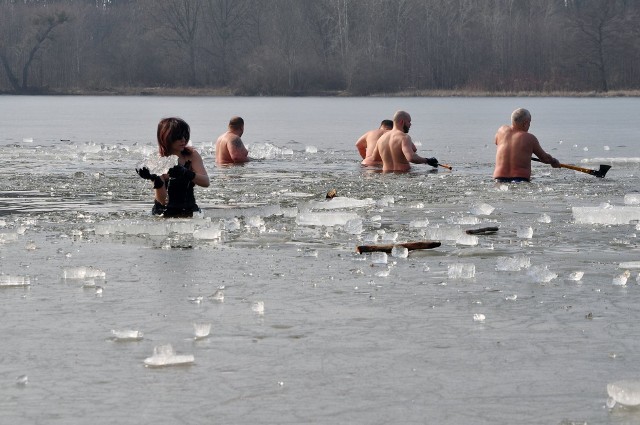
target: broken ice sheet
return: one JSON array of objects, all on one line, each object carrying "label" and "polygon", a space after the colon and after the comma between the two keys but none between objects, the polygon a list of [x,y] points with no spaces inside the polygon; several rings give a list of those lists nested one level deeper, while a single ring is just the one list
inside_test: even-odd
[{"label": "broken ice sheet", "polygon": [[171,344],[167,344],[165,345],[161,345],[154,347],[154,351],[152,356],[145,359],[144,362],[145,366],[150,367],[160,367],[169,366],[190,364],[194,362],[194,355],[180,355],[176,354]]}]

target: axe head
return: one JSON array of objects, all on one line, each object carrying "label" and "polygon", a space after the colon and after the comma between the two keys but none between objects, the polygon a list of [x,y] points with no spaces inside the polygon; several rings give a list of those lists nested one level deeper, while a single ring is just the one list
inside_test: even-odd
[{"label": "axe head", "polygon": [[610,165],[600,164],[600,166],[599,170],[593,170],[592,176],[593,175],[600,178],[604,178],[606,174],[609,170],[611,167]]}]

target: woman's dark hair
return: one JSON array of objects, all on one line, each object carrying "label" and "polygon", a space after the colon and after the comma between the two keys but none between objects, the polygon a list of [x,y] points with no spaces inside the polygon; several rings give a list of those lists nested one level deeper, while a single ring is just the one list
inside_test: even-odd
[{"label": "woman's dark hair", "polygon": [[165,157],[170,156],[170,144],[175,141],[183,138],[188,142],[190,139],[190,127],[185,121],[179,118],[172,117],[168,118],[164,118],[159,122],[157,130],[157,139],[160,156]]}]

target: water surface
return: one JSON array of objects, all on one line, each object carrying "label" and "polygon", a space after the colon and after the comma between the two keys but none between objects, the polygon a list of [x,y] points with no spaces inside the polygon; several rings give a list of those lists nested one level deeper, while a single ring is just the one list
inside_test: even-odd
[{"label": "water surface", "polygon": [[[434,423],[447,424],[638,423],[640,414],[635,408],[606,408],[606,384],[621,379],[640,379],[638,330],[638,268],[631,267],[640,260],[637,219],[618,225],[597,224],[602,216],[616,214],[639,191],[638,127],[628,112],[640,108],[639,99],[485,98],[244,98],[20,97],[0,96],[3,135],[0,139],[0,254],[1,300],[0,410],[10,423],[263,423]],[[192,220],[161,220],[150,217],[151,189],[133,170],[155,154],[155,128],[160,117],[179,115],[191,124],[193,145],[204,155],[213,185],[195,190],[203,215]],[[533,183],[502,185],[492,182],[495,131],[521,105],[533,112],[532,132],[560,162],[595,168],[602,162],[613,166],[605,179],[535,163]],[[381,174],[360,168],[354,141],[399,109],[410,111],[419,153],[453,165],[452,172],[417,165],[409,174]],[[246,119],[244,140],[256,161],[237,167],[214,167],[212,144],[234,114]],[[440,239],[442,247],[379,259],[354,253],[358,244]],[[150,369],[143,364],[158,345],[171,344],[178,354],[193,354],[192,365]],[[142,331],[142,340],[116,341],[111,330]],[[499,226],[497,234],[466,238],[464,229]],[[593,219],[577,223],[573,208],[598,207]],[[210,336],[195,340],[193,323],[212,323]],[[81,269],[94,277],[63,278]],[[324,193],[335,187],[338,197],[326,202]],[[629,270],[626,286],[617,284],[625,270]],[[211,296],[221,289],[224,300]],[[263,314],[253,306],[262,301]]]}]

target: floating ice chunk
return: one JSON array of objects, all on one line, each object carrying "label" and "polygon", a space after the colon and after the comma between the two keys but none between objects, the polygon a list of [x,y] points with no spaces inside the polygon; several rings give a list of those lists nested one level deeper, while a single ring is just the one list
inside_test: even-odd
[{"label": "floating ice chunk", "polygon": [[543,283],[547,283],[554,279],[558,277],[558,275],[548,270],[546,266],[532,266],[528,272],[529,276],[531,276],[536,282]]},{"label": "floating ice chunk", "polygon": [[310,212],[306,213],[299,213],[296,218],[297,225],[314,226],[326,226],[330,227],[338,225],[345,225],[350,220],[359,218],[356,213],[348,212]]},{"label": "floating ice chunk", "polygon": [[384,232],[382,233],[381,234],[381,240],[384,242],[394,242],[397,240],[398,234],[397,232],[393,232],[389,233]]},{"label": "floating ice chunk", "polygon": [[470,208],[470,213],[474,215],[490,215],[495,209],[494,207],[490,205],[485,203],[475,205]]},{"label": "floating ice chunk", "polygon": [[9,287],[26,286],[30,285],[30,277],[28,276],[10,275],[0,274],[0,287]]},{"label": "floating ice chunk", "polygon": [[480,223],[481,221],[478,217],[472,216],[463,216],[465,217],[460,217],[452,221],[456,224],[463,225],[475,225]]},{"label": "floating ice chunk", "polygon": [[208,337],[210,333],[211,327],[211,323],[193,323],[194,331],[194,335],[195,339],[200,339]]},{"label": "floating ice chunk", "polygon": [[636,220],[640,220],[640,207],[636,206],[602,206],[598,207],[573,207],[572,210],[575,222],[581,224],[604,224],[608,225],[615,224],[628,224],[632,221]]},{"label": "floating ice chunk", "polygon": [[469,279],[475,277],[475,264],[471,263],[455,263],[448,266],[448,277],[451,279]]},{"label": "floating ice chunk", "polygon": [[318,256],[318,250],[314,249],[305,249],[303,252],[303,257],[310,258],[317,258]]},{"label": "floating ice chunk", "polygon": [[388,259],[388,255],[384,252],[373,252],[371,255],[371,262],[374,264],[387,264]]},{"label": "floating ice chunk", "polygon": [[177,355],[170,344],[167,344],[154,347],[154,352],[152,356],[145,359],[144,362],[145,366],[150,367],[158,367],[189,364],[194,362],[194,355]]},{"label": "floating ice chunk", "polygon": [[143,339],[143,332],[136,330],[111,330],[111,332],[115,341],[137,341]]},{"label": "floating ice chunk", "polygon": [[274,145],[267,143],[261,144],[257,143],[253,144],[249,147],[249,157],[257,159],[272,159],[277,157],[283,154],[283,150]]},{"label": "floating ice chunk", "polygon": [[14,242],[18,240],[18,234],[16,233],[0,233],[0,244],[8,243],[10,242]]},{"label": "floating ice chunk", "polygon": [[33,251],[37,249],[37,245],[33,241],[29,241],[29,242],[25,244],[25,249],[29,251]]},{"label": "floating ice chunk", "polygon": [[479,239],[476,235],[472,235],[463,234],[456,238],[456,244],[461,245],[474,246],[478,245]]},{"label": "floating ice chunk", "polygon": [[551,222],[551,218],[548,214],[544,213],[537,219],[538,222],[543,223],[549,223]]},{"label": "floating ice chunk", "polygon": [[409,253],[409,250],[405,247],[399,245],[393,247],[391,253],[392,257],[399,258],[407,258]]},{"label": "floating ice chunk", "polygon": [[26,375],[21,375],[16,378],[16,385],[19,386],[26,386],[28,383],[28,376]]},{"label": "floating ice chunk", "polygon": [[382,217],[379,215],[375,215],[371,216],[370,220],[373,222],[377,222],[382,220]]},{"label": "floating ice chunk", "polygon": [[219,288],[211,295],[208,297],[216,301],[223,302],[224,302],[224,290],[221,288]]},{"label": "floating ice chunk", "polygon": [[427,228],[427,237],[434,240],[444,240],[457,241],[463,234],[460,228],[455,226],[440,226],[440,227]]},{"label": "floating ice chunk", "polygon": [[506,184],[503,183],[499,185],[498,189],[501,191],[507,191],[509,190],[509,186]]},{"label": "floating ice chunk", "polygon": [[356,218],[347,221],[344,226],[344,231],[347,233],[355,235],[360,234],[362,233],[363,229],[363,222],[360,218]]},{"label": "floating ice chunk", "polygon": [[511,295],[509,295],[505,296],[505,300],[510,301],[515,301],[517,299],[517,295],[515,294]]},{"label": "floating ice chunk", "polygon": [[623,262],[619,264],[619,268],[628,269],[635,269],[640,268],[640,261],[633,261],[629,262]]},{"label": "floating ice chunk", "polygon": [[584,275],[584,272],[582,271],[575,271],[577,272],[573,272],[569,275],[568,279],[572,281],[580,281]]},{"label": "floating ice chunk", "polygon": [[520,254],[513,257],[498,257],[496,264],[496,271],[519,271],[524,268],[529,268],[531,264],[530,263],[530,258]]},{"label": "floating ice chunk", "polygon": [[640,203],[640,193],[633,193],[629,194],[624,195],[624,204],[629,205],[639,205]]},{"label": "floating ice chunk", "polygon": [[531,239],[533,235],[533,231],[532,227],[528,226],[526,227],[522,227],[517,230],[517,236],[518,238]]},{"label": "floating ice chunk", "polygon": [[33,140],[35,139],[31,138],[24,138],[22,139],[23,143],[33,143]]},{"label": "floating ice chunk", "polygon": [[239,219],[234,217],[234,218],[227,219],[222,222],[224,229],[228,231],[232,231],[239,230],[241,226],[241,223]]},{"label": "floating ice chunk", "polygon": [[486,318],[484,314],[478,313],[477,313],[473,315],[473,320],[476,322],[484,322]]},{"label": "floating ice chunk", "polygon": [[221,238],[221,229],[217,226],[211,226],[211,227],[199,229],[194,231],[193,235],[195,239],[204,240],[215,240]]},{"label": "floating ice chunk", "polygon": [[254,228],[252,227],[259,228],[265,226],[265,221],[259,216],[250,216],[245,218],[245,224],[249,227]]},{"label": "floating ice chunk", "polygon": [[612,284],[615,286],[625,286],[630,275],[631,275],[629,270],[625,270],[623,273],[613,278]]},{"label": "floating ice chunk", "polygon": [[387,195],[385,196],[384,196],[376,202],[377,207],[378,206],[385,207],[391,205],[389,204],[394,204],[395,200],[393,196]]},{"label": "floating ice chunk", "polygon": [[306,153],[312,153],[314,154],[318,152],[318,148],[314,146],[307,146],[305,150]]},{"label": "floating ice chunk", "polygon": [[106,273],[104,271],[95,268],[91,266],[87,267],[81,266],[79,267],[68,267],[63,269],[63,279],[83,279],[98,278],[103,279],[106,277]]},{"label": "floating ice chunk", "polygon": [[587,151],[590,149],[588,147],[584,147],[583,150],[583,151]]},{"label": "floating ice chunk", "polygon": [[622,380],[607,384],[607,392],[609,396],[614,402],[611,407],[617,403],[626,406],[636,406],[640,405],[640,380]]},{"label": "floating ice chunk", "polygon": [[390,269],[387,268],[386,270],[382,270],[375,273],[375,276],[380,277],[388,277],[390,273]]},{"label": "floating ice chunk", "polygon": [[335,197],[329,201],[310,201],[305,205],[311,210],[329,210],[340,209],[359,208],[371,206],[376,203],[370,198],[363,199],[359,199],[344,197]]},{"label": "floating ice chunk", "polygon": [[251,304],[251,308],[253,312],[257,314],[262,315],[264,314],[264,302],[262,301],[256,301]]},{"label": "floating ice chunk", "polygon": [[416,220],[411,221],[410,220],[409,227],[418,228],[424,228],[428,226],[429,224],[429,220],[425,218],[426,219]]}]

